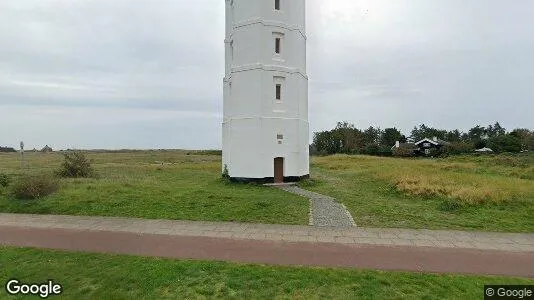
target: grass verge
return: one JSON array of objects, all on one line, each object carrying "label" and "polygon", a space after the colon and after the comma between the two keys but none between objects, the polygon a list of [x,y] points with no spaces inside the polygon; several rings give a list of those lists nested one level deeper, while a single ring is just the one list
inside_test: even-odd
[{"label": "grass verge", "polygon": [[[27,283],[42,282],[51,279],[63,286],[63,299],[200,299],[222,298],[237,299],[410,299],[475,299],[483,297],[483,285],[488,284],[534,284],[534,280],[529,279],[485,276],[445,275],[399,272],[364,271],[349,269],[314,268],[249,265],[218,262],[184,261],[166,259],[100,254],[72,253],[60,251],[14,248],[0,248],[0,281],[4,282],[13,277]],[[7,297],[4,289],[0,293],[1,298]]]},{"label": "grass verge", "polygon": [[[0,212],[17,213],[52,214],[135,217],[157,219],[252,222],[258,223],[307,224],[308,216],[308,200],[279,190],[252,184],[230,184],[221,179],[221,169],[220,156],[212,155],[208,153],[190,153],[182,151],[140,151],[136,152],[88,153],[88,158],[94,160],[94,166],[97,177],[85,179],[62,179],[59,191],[53,195],[33,201],[23,201],[17,200],[9,194],[7,189],[0,189]],[[63,158],[60,154],[29,153],[26,157],[29,167],[25,172],[30,174],[51,173],[59,167]],[[22,176],[18,154],[0,154],[0,173],[6,173],[15,178]]]},{"label": "grass verge", "polygon": [[534,232],[534,185],[534,180],[529,178],[532,168],[532,155],[517,158],[509,157],[453,157],[445,159],[406,159],[338,155],[326,157],[312,157],[312,180],[301,184],[305,188],[334,197],[346,205],[359,226],[413,228],[475,230],[509,232]]}]

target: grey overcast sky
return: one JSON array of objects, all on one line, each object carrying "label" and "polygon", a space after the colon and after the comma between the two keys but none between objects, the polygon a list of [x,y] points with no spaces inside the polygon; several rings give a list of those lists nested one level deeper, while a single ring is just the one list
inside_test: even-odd
[{"label": "grey overcast sky", "polygon": [[[0,5],[0,145],[17,146],[22,139],[30,149],[48,144],[54,148],[140,148],[177,148],[194,149],[221,148],[222,80],[224,69],[224,0],[1,0]],[[412,127],[421,123],[445,129],[467,129],[477,124],[485,125],[498,121],[509,130],[518,127],[534,128],[534,2],[530,0],[386,0],[307,0],[308,70],[310,78],[310,120],[312,132],[333,128],[337,121],[347,120],[362,128],[370,126],[397,127],[408,134]]]}]

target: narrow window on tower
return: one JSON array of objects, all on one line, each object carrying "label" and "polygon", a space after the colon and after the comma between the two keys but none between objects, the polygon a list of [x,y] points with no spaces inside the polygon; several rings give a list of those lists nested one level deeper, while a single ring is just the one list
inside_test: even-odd
[{"label": "narrow window on tower", "polygon": [[274,53],[277,58],[280,59],[280,57],[278,56],[282,55],[282,50],[284,38],[284,34],[279,32],[273,32],[274,49]]},{"label": "narrow window on tower", "polygon": [[275,0],[275,10],[279,11],[280,9],[280,1],[282,0]]},{"label": "narrow window on tower", "polygon": [[285,83],[285,78],[280,76],[275,76],[273,77],[274,97],[275,103],[280,104],[282,103],[284,95]]}]

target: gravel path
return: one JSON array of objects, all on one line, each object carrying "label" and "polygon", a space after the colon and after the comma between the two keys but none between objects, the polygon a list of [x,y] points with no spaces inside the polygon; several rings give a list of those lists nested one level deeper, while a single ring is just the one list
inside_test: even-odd
[{"label": "gravel path", "polygon": [[356,226],[352,217],[344,205],[340,204],[333,198],[303,189],[296,186],[279,186],[280,189],[297,195],[305,197],[310,199],[310,225],[320,227],[352,227]]}]

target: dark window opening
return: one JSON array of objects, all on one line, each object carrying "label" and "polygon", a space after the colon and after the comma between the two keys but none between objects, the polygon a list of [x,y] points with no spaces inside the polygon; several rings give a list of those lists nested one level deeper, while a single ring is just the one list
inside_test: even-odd
[{"label": "dark window opening", "polygon": [[280,10],[280,0],[275,0],[275,10]]},{"label": "dark window opening", "polygon": [[281,100],[281,88],[282,88],[281,84],[277,84],[276,87],[276,100]]},{"label": "dark window opening", "polygon": [[280,54],[281,50],[281,38],[276,38],[275,41],[275,53]]}]

